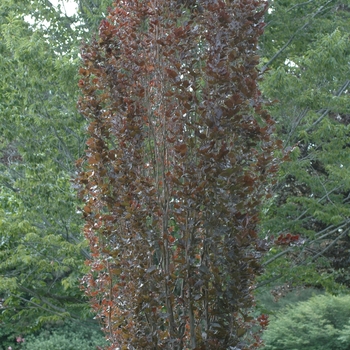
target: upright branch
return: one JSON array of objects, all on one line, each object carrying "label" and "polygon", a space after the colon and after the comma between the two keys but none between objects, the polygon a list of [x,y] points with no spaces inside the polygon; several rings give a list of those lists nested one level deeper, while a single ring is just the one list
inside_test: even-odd
[{"label": "upright branch", "polygon": [[260,341],[249,332],[254,319],[247,314],[253,305],[254,278],[261,268],[259,260],[261,254],[256,229],[261,201],[268,195],[268,184],[277,169],[274,158],[273,121],[263,108],[257,84],[257,41],[265,26],[262,19],[266,6],[265,2],[248,0],[228,1],[194,1],[131,0],[115,2],[106,20],[102,21],[98,37],[82,49],[83,66],[80,70],[83,95],[79,102],[80,111],[90,121],[85,166],[78,179],[81,185],[81,196],[85,202],[84,215],[86,220],[85,233],[90,243],[92,258],[89,262],[91,273],[85,276],[85,288],[104,323],[113,349],[226,349],[237,346],[242,349],[256,348]]}]

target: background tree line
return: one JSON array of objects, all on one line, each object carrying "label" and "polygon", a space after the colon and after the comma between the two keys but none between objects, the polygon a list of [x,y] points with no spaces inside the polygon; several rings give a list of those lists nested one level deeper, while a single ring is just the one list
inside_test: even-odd
[{"label": "background tree line", "polygon": [[[57,8],[48,1],[6,1],[0,3],[0,64],[2,68],[0,92],[1,144],[0,212],[1,220],[0,273],[2,337],[1,344],[14,346],[15,336],[38,330],[46,323],[68,318],[79,320],[91,317],[87,301],[79,287],[79,280],[88,271],[83,262],[91,256],[81,232],[82,222],[75,191],[71,181],[76,171],[75,160],[83,155],[86,145],[86,123],[77,111],[79,52],[82,40],[89,40],[96,31],[110,3],[106,1],[78,1],[78,13],[71,17],[66,17],[63,7]],[[349,2],[344,1],[272,1],[265,19],[267,25],[260,41],[261,71],[265,73],[260,85],[265,98],[271,101],[269,111],[277,123],[277,135],[283,142],[284,149],[291,151],[290,160],[282,165],[277,183],[274,188],[275,195],[263,205],[260,234],[271,248],[265,259],[266,272],[259,279],[258,297],[271,289],[278,298],[298,287],[313,287],[335,293],[347,291],[349,278],[348,237],[349,165],[348,149],[349,101],[348,95],[349,75]]]}]

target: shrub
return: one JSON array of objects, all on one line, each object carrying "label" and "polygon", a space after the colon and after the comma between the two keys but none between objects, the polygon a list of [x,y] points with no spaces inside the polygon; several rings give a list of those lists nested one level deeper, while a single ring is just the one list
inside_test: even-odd
[{"label": "shrub", "polygon": [[17,349],[15,346],[15,339],[16,335],[15,331],[11,325],[10,323],[5,322],[1,322],[0,325],[0,350],[7,350],[11,346],[13,350]]},{"label": "shrub", "polygon": [[94,350],[98,348],[98,346],[106,346],[107,344],[102,333],[96,325],[78,322],[68,322],[61,326],[57,326],[42,330],[39,334],[27,336],[23,345],[22,350]]},{"label": "shrub", "polygon": [[342,350],[350,349],[350,296],[341,296],[337,297],[328,295],[321,295],[310,298],[308,301],[298,303],[297,305],[287,307],[277,314],[275,318],[270,320],[270,324],[264,335],[265,346],[263,350],[319,350],[323,349]]}]

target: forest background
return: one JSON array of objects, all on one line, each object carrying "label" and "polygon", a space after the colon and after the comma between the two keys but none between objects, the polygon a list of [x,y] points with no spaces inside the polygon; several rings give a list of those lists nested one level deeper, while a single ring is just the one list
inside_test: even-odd
[{"label": "forest background", "polygon": [[[27,348],[39,338],[43,345],[43,331],[58,342],[70,337],[66,324],[84,339],[83,328],[95,329],[94,337],[78,348],[90,348],[103,341],[87,300],[80,289],[80,280],[87,271],[86,261],[90,254],[82,233],[82,214],[72,180],[77,172],[75,161],[85,154],[86,123],[77,110],[76,104],[79,96],[78,71],[81,64],[79,54],[82,41],[89,41],[96,31],[111,1],[76,0],[78,12],[68,17],[62,4],[56,7],[48,0],[3,0],[0,5],[0,129],[0,323],[0,348]],[[349,53],[350,2],[346,0],[282,1],[270,1],[270,8],[265,18],[266,28],[260,43],[261,71],[265,75],[259,85],[268,104],[269,111],[277,123],[276,134],[290,154],[290,160],[281,165],[278,181],[273,188],[274,195],[261,209],[260,234],[270,249],[264,259],[265,273],[259,278],[256,291],[258,314],[270,314],[271,330],[275,315],[282,317],[281,309],[287,304],[308,300],[315,305],[312,310],[330,309],[335,313],[337,300],[329,296],[307,299],[313,294],[347,295],[350,281],[349,236],[350,167],[349,146],[349,92],[350,76]],[[348,346],[350,334],[347,318],[338,323],[316,313],[307,316],[307,324],[320,317],[328,327],[327,339],[336,339],[340,349]],[[296,343],[282,332],[274,335],[266,334],[266,348],[278,349],[288,348],[281,338]],[[294,325],[303,323],[296,314]],[[343,297],[341,305],[349,305],[348,299]]]}]

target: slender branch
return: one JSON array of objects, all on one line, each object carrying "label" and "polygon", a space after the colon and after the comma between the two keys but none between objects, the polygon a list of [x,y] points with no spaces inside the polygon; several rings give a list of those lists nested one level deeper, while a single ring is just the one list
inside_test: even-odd
[{"label": "slender branch", "polygon": [[267,69],[280,55],[294,40],[299,33],[300,32],[304,30],[311,22],[313,18],[314,18],[323,11],[326,6],[334,0],[329,0],[315,12],[312,14],[310,20],[305,23],[304,24],[304,25],[297,29],[294,33],[289,39],[283,46],[280,50],[278,50],[272,58],[261,68],[260,72],[261,76]]},{"label": "slender branch", "polygon": [[315,0],[308,0],[308,1],[301,3],[295,5],[288,9],[287,12],[289,12],[295,8],[298,7],[306,5],[314,1]]},{"label": "slender branch", "polygon": [[[312,258],[310,262],[309,263],[313,262],[315,260],[320,256],[322,255],[333,246],[334,246],[336,242],[342,238],[349,230],[349,228],[345,230],[344,231],[344,232],[335,239],[334,239],[332,243],[325,248],[320,252],[314,256]],[[304,265],[306,264],[306,260],[303,260],[305,261],[301,264],[299,265]]]},{"label": "slender branch", "polygon": [[[327,108],[317,120],[305,131],[310,131],[315,126],[329,113],[330,109],[331,108]],[[350,83],[350,80],[346,80],[344,84],[342,86],[337,92],[334,96],[338,97],[346,90]]]},{"label": "slender branch", "polygon": [[42,306],[41,305],[34,302],[32,300],[26,299],[18,295],[12,294],[15,297],[27,303],[29,303],[36,306],[37,307],[52,314],[56,314],[57,315],[62,316],[62,313],[59,313],[52,310],[46,308]]},{"label": "slender branch", "polygon": [[263,267],[271,263],[280,257],[292,251],[293,249],[294,248],[290,247],[289,248],[277,254],[271,258],[267,261],[262,264]]},{"label": "slender branch", "polygon": [[[340,226],[338,226],[334,229],[326,233],[321,235],[322,236],[317,236],[322,232],[324,232],[324,230],[321,231],[314,236],[318,237],[312,241],[315,242],[324,238],[337,231],[338,231],[348,224],[348,222],[346,222]],[[328,229],[329,229],[335,226],[332,225],[327,228]]]},{"label": "slender branch", "polygon": [[53,309],[59,312],[63,312],[61,313],[67,312],[66,310],[57,306],[56,306],[50,302],[45,298],[41,296],[33,291],[23,286],[19,286],[19,289],[23,291],[32,295],[40,300],[49,306]]},{"label": "slender branch", "polygon": [[[330,229],[334,227],[334,225],[329,225],[331,226],[328,226],[324,229],[316,233],[315,236],[316,237],[323,234],[325,232]],[[337,226],[337,228],[335,230],[339,228]]]},{"label": "slender branch", "polygon": [[[340,186],[336,187],[331,190],[322,197],[319,199],[318,199],[317,203],[319,203],[323,201],[324,199],[328,197],[328,195],[340,188]],[[308,208],[294,220],[292,221],[298,221],[303,218],[303,217],[309,210],[309,208]]]},{"label": "slender branch", "polygon": [[305,117],[309,110],[309,108],[305,108],[299,115],[297,119],[292,127],[290,132],[289,133],[286,141],[285,142],[284,150],[288,145],[290,140],[296,129],[300,123],[303,118]]},{"label": "slender branch", "polygon": [[262,287],[277,280],[282,277],[283,277],[283,274],[278,274],[280,275],[277,275],[269,279],[259,283],[256,285],[255,289],[261,288]]},{"label": "slender branch", "polygon": [[321,180],[317,172],[316,171],[316,176],[323,189],[324,189],[325,195],[329,202],[333,204],[334,206],[334,202],[329,198],[329,194],[332,192],[327,192],[327,190],[324,183]]},{"label": "slender branch", "polygon": [[[340,226],[338,226],[334,229],[329,232],[326,233],[321,236],[316,238],[317,239],[309,240],[305,241],[303,245],[306,247],[320,240],[325,238],[330,235],[342,228],[348,224],[348,222],[346,222]],[[276,260],[280,257],[288,253],[293,251],[297,246],[293,247],[290,247],[279,253],[275,255],[271,258],[262,264],[262,266],[266,266]],[[335,227],[332,225],[316,234],[316,236],[320,234],[321,233],[323,233],[330,228]],[[335,239],[337,240],[340,238],[338,237]]]}]

